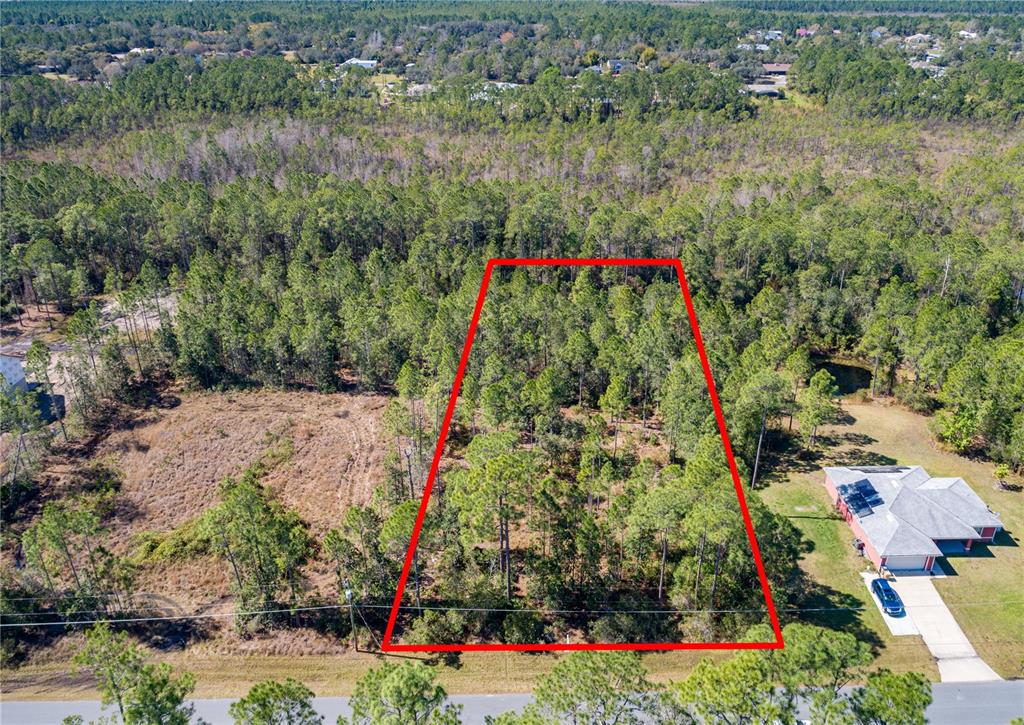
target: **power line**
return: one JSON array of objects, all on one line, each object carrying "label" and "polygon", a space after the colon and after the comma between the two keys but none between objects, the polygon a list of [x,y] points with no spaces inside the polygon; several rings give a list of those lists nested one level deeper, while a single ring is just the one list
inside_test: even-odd
[{"label": "power line", "polygon": [[[0,627],[9,628],[25,627],[90,625],[102,622],[113,623],[132,623],[210,619],[312,611],[343,610],[352,605],[358,613],[361,609],[391,610],[391,604],[337,604],[314,606],[231,612],[139,617],[68,620],[59,620],[43,622],[0,623]],[[540,614],[709,614],[767,613],[767,608],[699,609],[560,609],[430,606],[401,605],[399,609],[412,610],[510,613],[519,612],[530,612]],[[845,611],[849,612],[871,610],[866,606],[853,607],[800,607],[782,608],[777,611],[795,613]],[[1024,601],[1006,602],[999,603],[979,601],[964,603],[959,606],[1001,606],[1005,604],[1024,604]],[[19,616],[39,616],[49,613],[6,613],[2,617]],[[943,604],[921,605],[914,608],[942,608]],[[95,614],[98,610],[80,610]]]},{"label": "power line", "polygon": [[[104,622],[113,624],[118,623],[135,623],[165,621],[173,621],[239,617],[244,616],[254,616],[266,614],[291,613],[302,611],[312,611],[344,608],[349,605],[326,605],[324,606],[304,607],[233,612],[162,616],[71,620],[63,620],[43,622],[8,623],[0,623],[0,628],[55,626],[64,625],[68,626],[89,625]],[[5,613],[4,617],[12,615]]]},{"label": "power line", "polygon": [[[641,614],[766,612],[766,608],[694,609],[619,609],[615,608],[587,609],[517,608],[438,606],[404,604],[399,606],[400,610],[468,611],[479,612],[527,612],[557,614],[599,614],[618,613]],[[797,607],[781,608],[776,611],[785,612],[860,611],[870,610],[872,608],[864,605],[855,607]],[[965,607],[1000,607],[1006,605],[1024,605],[1024,600],[1004,602],[978,601],[956,603],[956,608]],[[0,617],[11,617],[50,616],[53,612],[9,612],[0,614]],[[348,604],[338,604],[267,611],[299,611],[336,608],[345,609]],[[362,603],[354,606],[372,609],[390,609],[392,605],[384,603],[378,604]],[[99,614],[105,610],[90,609],[88,610],[68,610],[63,614]],[[918,604],[913,609],[948,608],[947,604]],[[206,615],[172,615],[178,618],[198,617]],[[48,599],[42,597],[25,599]],[[227,616],[226,612],[217,616]],[[250,613],[241,611],[240,615]],[[114,621],[107,619],[99,621]],[[263,612],[251,612],[257,614]]]}]

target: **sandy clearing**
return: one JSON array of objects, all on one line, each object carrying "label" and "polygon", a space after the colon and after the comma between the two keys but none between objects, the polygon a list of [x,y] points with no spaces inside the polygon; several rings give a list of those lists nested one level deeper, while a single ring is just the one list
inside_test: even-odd
[{"label": "sandy clearing", "polygon": [[[349,506],[368,502],[383,473],[383,460],[387,446],[380,418],[388,400],[385,396],[263,390],[259,391],[180,393],[180,402],[174,408],[144,410],[127,426],[108,434],[89,459],[110,464],[122,473],[118,513],[110,534],[113,545],[123,549],[142,531],[167,531],[199,515],[218,500],[218,489],[225,477],[239,473],[286,437],[293,440],[294,454],[272,470],[265,480],[286,506],[294,508],[318,536],[330,529]],[[75,475],[73,466],[61,465],[50,471],[57,485]]]},{"label": "sandy clearing", "polygon": [[[264,480],[284,505],[297,511],[317,539],[338,523],[348,506],[368,503],[384,474],[383,460],[389,444],[381,419],[390,398],[380,395],[328,394],[300,391],[255,390],[222,392],[180,392],[176,406],[139,411],[134,419],[99,442],[86,461],[58,459],[43,473],[44,486],[53,492],[75,485],[84,467],[101,462],[120,471],[121,484],[114,517],[107,521],[109,546],[125,555],[134,552],[139,535],[146,531],[165,532],[192,519],[217,502],[219,486],[226,476],[237,474],[287,437],[292,440],[292,455],[272,468]],[[162,561],[141,567],[136,584],[137,604],[164,615],[231,613],[235,609],[226,564],[212,555],[184,561]],[[235,632],[228,617],[202,620],[188,650],[207,655],[334,655],[344,652],[348,643],[306,627],[276,629],[251,637]],[[334,589],[334,573],[327,562],[314,561],[303,571],[311,593],[330,599]],[[68,651],[59,645],[33,654],[34,662],[63,661]],[[174,394],[169,390],[164,398],[174,401]]]},{"label": "sandy clearing", "polygon": [[285,438],[291,438],[294,451],[290,458],[275,466],[263,479],[286,506],[295,509],[318,538],[336,523],[349,506],[368,503],[383,475],[383,462],[388,443],[380,420],[389,398],[377,395],[270,390],[218,392],[180,392],[173,408],[140,410],[133,419],[98,442],[87,463],[57,459],[41,476],[53,489],[73,485],[86,465],[100,463],[120,471],[121,485],[116,516],[109,524],[111,545],[125,552],[142,531],[167,531],[195,517],[217,502],[219,486],[226,476],[238,474]]}]

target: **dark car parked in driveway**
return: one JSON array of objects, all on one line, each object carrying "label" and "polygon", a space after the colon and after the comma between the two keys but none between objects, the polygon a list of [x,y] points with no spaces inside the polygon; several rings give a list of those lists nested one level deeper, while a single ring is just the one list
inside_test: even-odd
[{"label": "dark car parked in driveway", "polygon": [[906,613],[902,601],[897,592],[893,589],[888,581],[882,578],[875,578],[870,585],[873,592],[879,600],[885,613],[893,617],[903,617]]}]

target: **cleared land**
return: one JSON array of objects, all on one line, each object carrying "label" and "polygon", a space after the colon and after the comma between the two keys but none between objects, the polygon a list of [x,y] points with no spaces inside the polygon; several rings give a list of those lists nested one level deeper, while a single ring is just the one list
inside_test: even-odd
[{"label": "cleared land", "polygon": [[[114,476],[120,484],[105,543],[126,556],[137,551],[143,533],[164,533],[193,520],[217,502],[220,482],[261,458],[269,449],[285,447],[289,451],[263,479],[283,504],[296,511],[320,540],[351,505],[368,503],[376,485],[383,479],[384,435],[380,418],[388,400],[385,396],[305,393],[265,390],[221,393],[164,392],[159,406],[140,411],[88,448],[55,459],[42,475],[41,496],[43,501],[78,488],[101,476]],[[147,562],[140,568],[136,598],[150,610],[166,616],[231,613],[234,608],[225,564],[211,555],[192,559]],[[268,654],[273,655],[332,654],[344,651],[346,644],[308,629],[276,631],[264,637],[241,638],[230,625],[230,618],[205,619],[201,627],[167,634],[173,647],[187,641],[196,656]],[[75,648],[75,637],[68,637],[32,653],[32,663],[65,663]],[[313,589],[326,597],[333,592],[334,574],[320,561],[304,572]],[[9,562],[14,552],[4,552]]]},{"label": "cleared land", "polygon": [[[383,473],[384,439],[380,418],[387,401],[385,396],[305,393],[265,390],[222,393],[184,393],[167,395],[161,406],[141,411],[97,443],[88,460],[104,464],[117,472],[124,512],[111,530],[115,543],[127,543],[143,531],[165,532],[195,517],[217,502],[219,483],[260,458],[268,449],[290,440],[293,451],[264,478],[285,505],[296,510],[318,536],[337,524],[338,518],[350,505],[367,503]],[[80,460],[61,461],[44,473],[47,487],[71,485],[84,468]]]}]

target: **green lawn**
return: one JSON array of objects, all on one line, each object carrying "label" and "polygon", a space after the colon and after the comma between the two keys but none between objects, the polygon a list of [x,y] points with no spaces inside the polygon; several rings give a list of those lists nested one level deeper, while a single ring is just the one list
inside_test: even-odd
[{"label": "green lawn", "polygon": [[876,645],[879,654],[878,665],[900,670],[918,670],[937,680],[937,668],[920,637],[892,637],[857,574],[871,565],[858,556],[852,546],[853,536],[845,522],[831,516],[832,507],[823,485],[822,465],[898,463],[921,465],[934,476],[962,476],[1003,520],[1007,531],[993,547],[980,547],[972,556],[950,559],[949,577],[935,581],[938,589],[980,655],[1003,677],[1020,676],[1024,649],[1024,553],[1019,544],[1019,534],[1024,528],[1024,493],[997,490],[990,463],[971,460],[939,449],[927,431],[927,418],[901,409],[874,403],[843,402],[846,418],[842,423],[827,429],[818,460],[791,463],[786,471],[777,471],[761,494],[768,505],[789,518],[811,544],[801,565],[811,578],[826,589],[832,602],[860,601],[865,608],[857,617],[843,611],[809,614],[850,629]]}]

